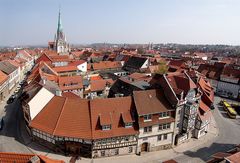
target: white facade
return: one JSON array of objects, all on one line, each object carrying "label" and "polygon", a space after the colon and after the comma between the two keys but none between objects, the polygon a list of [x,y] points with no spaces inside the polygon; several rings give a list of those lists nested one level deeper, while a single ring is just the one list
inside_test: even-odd
[{"label": "white facade", "polygon": [[53,94],[43,87],[28,103],[30,112],[30,117],[32,121],[35,117],[44,107],[54,96],[54,94]]},{"label": "white facade", "polygon": [[32,57],[29,53],[24,50],[20,51],[17,53],[16,59],[17,58],[21,58],[27,61],[25,67],[26,68],[25,71],[26,72],[31,70],[34,65],[34,57]]},{"label": "white facade", "polygon": [[[169,147],[172,145],[173,139],[174,122],[170,123],[170,128],[168,129],[159,130],[159,124],[151,126],[152,127],[152,131],[148,132],[144,132],[144,128],[140,128],[139,130],[138,147],[137,152],[138,154],[141,150],[143,144],[146,143],[148,144],[147,151],[153,151],[162,149],[167,148],[163,146],[165,146]],[[167,136],[164,136],[165,135]],[[160,137],[162,138],[159,138]]]},{"label": "white facade", "polygon": [[19,76],[20,78],[19,74],[20,76],[19,69],[18,67],[16,70],[12,72],[9,76],[9,90],[11,90],[16,84],[17,83],[19,82]]},{"label": "white facade", "polygon": [[149,67],[150,63],[149,58],[148,58],[141,67],[142,68],[144,69]]},{"label": "white facade", "polygon": [[87,72],[87,62],[85,62],[83,63],[78,65],[77,67],[80,71],[85,72]]},{"label": "white facade", "polygon": [[219,81],[217,85],[217,88],[216,93],[222,96],[236,99],[238,98],[240,91],[240,85],[238,84],[231,83],[220,81]]}]

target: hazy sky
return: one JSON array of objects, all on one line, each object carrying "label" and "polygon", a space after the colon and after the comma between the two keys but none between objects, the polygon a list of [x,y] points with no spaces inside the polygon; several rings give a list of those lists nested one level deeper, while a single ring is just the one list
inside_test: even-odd
[{"label": "hazy sky", "polygon": [[67,37],[68,43],[95,43],[99,42],[116,43],[146,43],[150,42],[157,43],[179,43],[202,44],[227,44],[240,45],[240,0],[61,0],[0,0],[0,45],[35,45],[39,44],[43,45],[47,45],[48,41],[53,40],[57,27],[58,8],[61,4],[63,29]]}]

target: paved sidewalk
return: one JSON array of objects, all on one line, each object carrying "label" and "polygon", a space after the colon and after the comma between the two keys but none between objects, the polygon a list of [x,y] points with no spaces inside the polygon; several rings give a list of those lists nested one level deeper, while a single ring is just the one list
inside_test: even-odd
[{"label": "paved sidewalk", "polygon": [[[99,163],[106,163],[110,162],[119,163],[124,163],[128,162],[135,163],[150,163],[161,162],[169,159],[173,159],[178,157],[184,155],[184,152],[189,151],[195,151],[199,149],[200,148],[210,146],[211,144],[218,135],[218,129],[215,121],[213,116],[212,121],[210,125],[209,132],[204,136],[198,139],[191,139],[184,143],[178,146],[171,149],[152,152],[142,153],[142,155],[141,156],[133,155],[128,155],[112,157],[99,158],[95,159],[90,159],[82,158],[76,161],[77,162],[86,163],[90,163],[94,162]],[[63,160],[68,163],[69,162],[71,158],[69,157],[64,156],[56,154],[48,150],[44,147],[33,142],[28,138],[28,139],[25,139],[25,142],[28,142],[28,146],[34,153],[39,154],[45,155],[51,158],[59,159]],[[202,160],[194,158],[191,158],[193,159],[188,161],[192,162],[203,162]],[[27,135],[23,136],[24,137]]]}]

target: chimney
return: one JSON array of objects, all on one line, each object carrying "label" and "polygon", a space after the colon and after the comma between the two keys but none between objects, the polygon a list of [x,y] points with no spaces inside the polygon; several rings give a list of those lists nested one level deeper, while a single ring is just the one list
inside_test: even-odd
[{"label": "chimney", "polygon": [[42,79],[43,85],[47,84],[46,83],[46,78],[44,76]]}]

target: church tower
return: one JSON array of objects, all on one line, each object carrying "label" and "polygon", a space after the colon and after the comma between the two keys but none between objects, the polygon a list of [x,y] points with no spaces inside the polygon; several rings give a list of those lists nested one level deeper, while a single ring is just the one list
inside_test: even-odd
[{"label": "church tower", "polygon": [[66,37],[64,33],[63,34],[63,29],[61,19],[61,12],[59,8],[58,22],[57,31],[56,35],[55,33],[54,44],[54,50],[58,51],[57,52],[57,53],[62,54],[67,54],[70,52],[70,48],[68,43],[67,45],[66,38]]}]

